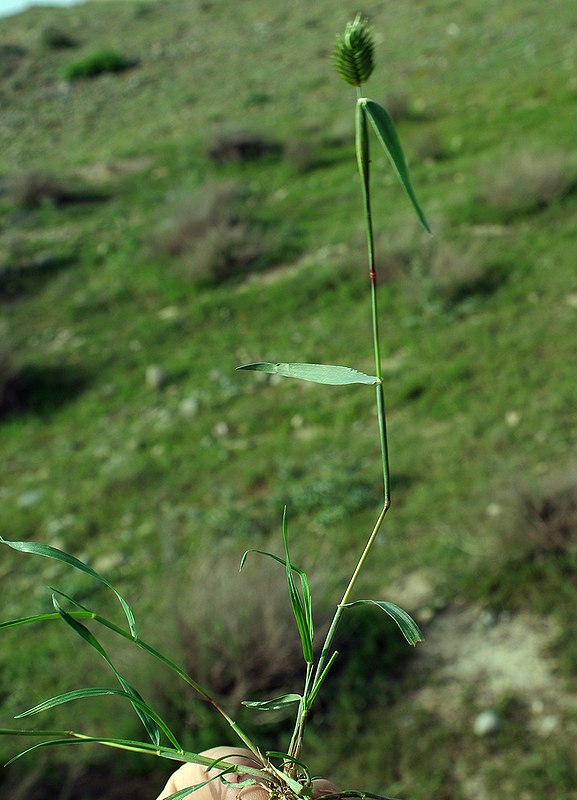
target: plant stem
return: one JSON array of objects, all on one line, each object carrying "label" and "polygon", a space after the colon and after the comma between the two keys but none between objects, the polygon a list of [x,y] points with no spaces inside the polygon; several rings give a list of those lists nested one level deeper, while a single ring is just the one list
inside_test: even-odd
[{"label": "plant stem", "polygon": [[337,607],[323,645],[315,671],[310,693],[307,690],[309,683],[311,665],[307,665],[307,677],[305,683],[305,690],[299,708],[288,754],[293,758],[299,758],[303,738],[306,720],[327,671],[325,667],[336,631],[344,610],[350,598],[359,574],[367,559],[390,505],[390,480],[385,405],[383,386],[378,318],[377,278],[375,258],[370,189],[370,160],[367,121],[359,88],[357,92],[356,125],[356,138],[355,147],[361,183],[368,254],[371,303],[373,346],[377,381],[376,386],[376,401],[382,466],[384,503],[382,508],[341,600]]},{"label": "plant stem", "polygon": [[370,162],[369,143],[366,114],[363,107],[359,88],[356,112],[356,153],[362,192],[368,255],[371,302],[373,346],[376,375],[378,381],[376,387],[376,399],[381,452],[383,478],[384,504],[387,508],[390,504],[390,480],[384,394],[382,382],[382,371],[378,315],[377,277],[374,244],[370,190]]},{"label": "plant stem", "polygon": [[[305,682],[303,693],[299,706],[295,726],[288,751],[288,755],[292,758],[298,758],[302,747],[302,743],[304,735],[304,731],[309,710],[307,703],[307,699],[309,695],[311,679],[313,675],[314,663],[307,663]],[[285,770],[290,774],[295,764],[289,762],[286,766]]]}]

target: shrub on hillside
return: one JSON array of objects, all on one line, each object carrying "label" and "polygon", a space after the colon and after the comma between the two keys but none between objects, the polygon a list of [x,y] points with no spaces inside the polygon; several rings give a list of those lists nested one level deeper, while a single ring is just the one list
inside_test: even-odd
[{"label": "shrub on hillside", "polygon": [[16,383],[19,370],[17,364],[15,353],[8,336],[6,325],[0,326],[0,418],[5,414],[12,410],[17,404],[17,400]]},{"label": "shrub on hillside", "polygon": [[106,49],[102,49],[94,52],[78,60],[71,62],[64,68],[63,77],[67,80],[71,80],[96,77],[102,74],[111,73],[117,73],[134,66],[134,61],[128,59],[118,52]]},{"label": "shrub on hillside", "polygon": [[541,210],[564,198],[577,185],[577,170],[565,155],[560,153],[536,153],[526,152],[520,154],[509,162],[508,166],[496,173],[493,180],[487,183],[484,192],[484,199],[495,208],[501,209],[507,214]]},{"label": "shrub on hillside", "polygon": [[443,244],[436,247],[433,254],[430,271],[432,293],[446,306],[451,307],[469,298],[490,295],[504,283],[507,277],[505,271],[489,259],[482,244],[476,242],[464,247],[460,247],[448,244]]},{"label": "shrub on hillside", "polygon": [[[198,548],[195,553],[194,580],[187,575],[171,583],[170,590],[164,582],[159,593],[171,607],[167,617],[173,624],[165,626],[164,634],[171,649],[176,645],[182,653],[185,668],[202,685],[207,686],[225,707],[243,716],[241,700],[267,698],[282,693],[303,675],[303,664],[291,610],[286,601],[286,585],[282,571],[278,566],[256,554],[250,555],[243,572],[239,574],[239,553],[212,543],[208,549]],[[216,734],[225,735],[218,717],[200,703],[191,704],[186,685],[159,680],[156,671],[150,678],[151,692],[162,698],[163,707],[170,707],[196,741],[208,747]],[[317,633],[320,638],[325,631],[330,607],[326,604],[317,614]],[[268,717],[267,724],[280,722],[284,715],[275,714]]]},{"label": "shrub on hillside", "polygon": [[577,478],[553,478],[537,492],[523,492],[519,499],[519,527],[518,536],[523,538],[526,548],[534,554],[552,553],[551,554],[577,553]]},{"label": "shrub on hillside", "polygon": [[281,155],[282,149],[280,144],[270,139],[262,133],[246,131],[233,131],[219,135],[209,144],[208,155],[218,165],[256,161],[268,157]]},{"label": "shrub on hillside", "polygon": [[481,178],[482,187],[479,193],[472,199],[470,207],[459,210],[459,217],[464,212],[467,221],[475,223],[506,223],[522,217],[542,211],[559,202],[577,189],[577,167],[570,157],[561,152],[538,153],[531,151],[523,151],[505,160],[499,165],[487,171]]},{"label": "shrub on hillside", "polygon": [[59,178],[47,172],[31,170],[13,176],[10,181],[10,197],[14,205],[20,208],[37,208],[48,202],[54,205],[62,205],[69,201],[71,196],[70,188]]},{"label": "shrub on hillside", "polygon": [[266,255],[267,250],[263,235],[250,219],[245,206],[246,200],[239,186],[233,182],[223,183],[208,183],[198,191],[175,197],[175,210],[159,229],[153,247],[157,253],[186,258],[191,277],[200,283],[217,284],[235,276],[246,274]]},{"label": "shrub on hillside", "polygon": [[0,44],[0,79],[6,78],[17,70],[27,55],[27,50],[19,45],[10,43]]},{"label": "shrub on hillside", "polygon": [[78,46],[78,41],[69,33],[63,29],[53,25],[50,25],[43,29],[41,33],[41,40],[43,45],[49,49],[57,50],[74,48]]},{"label": "shrub on hillside", "polygon": [[39,208],[46,203],[56,206],[63,206],[68,204],[86,202],[105,199],[105,195],[102,192],[76,182],[61,178],[51,173],[39,170],[29,170],[11,176],[8,182],[8,191],[11,202],[18,208],[29,209]]}]

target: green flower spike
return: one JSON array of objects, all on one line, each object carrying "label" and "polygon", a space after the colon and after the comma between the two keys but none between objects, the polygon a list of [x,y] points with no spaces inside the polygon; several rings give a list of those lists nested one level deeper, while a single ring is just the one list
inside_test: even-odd
[{"label": "green flower spike", "polygon": [[333,53],[333,60],[339,75],[348,83],[353,86],[358,87],[370,77],[374,68],[373,57],[374,46],[367,20],[363,19],[358,13],[353,22],[347,23],[343,37],[338,34]]}]

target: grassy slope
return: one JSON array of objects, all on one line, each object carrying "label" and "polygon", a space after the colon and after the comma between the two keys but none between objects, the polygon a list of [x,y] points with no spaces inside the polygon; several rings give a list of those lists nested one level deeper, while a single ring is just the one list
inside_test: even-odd
[{"label": "grassy slope", "polygon": [[[2,420],[0,530],[9,538],[30,537],[49,541],[97,561],[118,553],[111,576],[147,610],[163,592],[157,569],[183,571],[208,548],[261,546],[277,535],[281,506],[288,501],[296,553],[338,575],[350,568],[353,533],[369,526],[378,502],[378,457],[371,403],[361,390],[323,390],[297,385],[270,386],[233,371],[238,362],[264,359],[340,362],[370,369],[369,329],[357,188],[350,142],[353,98],[333,76],[327,54],[350,11],[328,2],[292,3],[285,11],[250,0],[230,9],[230,3],[94,3],[64,12],[39,10],[3,22],[0,39],[27,51],[2,82],[3,116],[0,128],[0,173],[10,177],[30,168],[83,176],[109,194],[108,201],[17,214],[6,195],[0,196],[2,252],[50,253],[55,269],[1,308],[18,361],[35,369],[37,408]],[[574,472],[575,269],[572,236],[577,212],[573,195],[532,216],[486,220],[475,199],[489,173],[507,171],[514,153],[561,153],[572,170],[576,57],[572,3],[458,3],[430,0],[426,3],[376,4],[369,10],[377,36],[379,65],[367,92],[380,101],[390,92],[405,94],[418,113],[400,125],[410,155],[424,136],[438,135],[445,157],[425,164],[412,157],[415,184],[435,227],[440,260],[455,247],[466,272],[473,244],[500,275],[497,289],[486,294],[470,291],[464,302],[443,306],[426,271],[381,286],[389,381],[387,388],[396,508],[388,521],[388,544],[370,566],[365,582],[379,593],[404,570],[425,570],[447,598],[468,591],[475,575],[498,576],[508,557],[498,542],[504,524],[486,512],[491,502],[506,516],[519,488],[535,489],[547,477]],[[167,193],[197,187],[209,176],[239,179],[259,202],[261,216],[299,248],[296,266],[271,279],[200,290],[188,280],[182,262],[149,254],[149,235],[169,212]],[[327,166],[301,174],[285,160],[216,169],[206,158],[207,143],[223,131],[240,127],[257,129],[284,142],[307,138],[326,156]],[[2,672],[17,658],[20,678],[2,716],[26,703],[24,681],[39,670],[49,692],[55,681],[48,664],[68,662],[51,633],[29,664],[12,635],[2,652]],[[48,567],[37,591],[38,566],[1,554],[5,616],[22,613],[22,593],[42,607],[45,583],[60,579],[60,573]],[[60,79],[63,66],[79,55],[107,45],[140,62],[126,73],[65,86]],[[411,237],[409,210],[392,181],[375,178],[384,252]],[[68,30],[82,43],[77,51],[55,51],[41,46],[41,31],[51,23]],[[153,363],[165,368],[169,382],[160,394],[145,388],[145,368]],[[430,786],[414,787],[401,770],[398,791],[424,797]],[[428,250],[415,233],[415,248],[426,264]]]}]

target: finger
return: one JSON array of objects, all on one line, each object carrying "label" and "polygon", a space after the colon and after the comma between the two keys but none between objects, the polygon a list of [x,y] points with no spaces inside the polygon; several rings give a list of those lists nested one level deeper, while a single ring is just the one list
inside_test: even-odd
[{"label": "finger", "polygon": [[323,779],[317,779],[313,781],[313,792],[312,794],[313,798],[317,798],[323,796],[321,795],[336,793],[340,791],[340,788],[330,781]]},{"label": "finger", "polygon": [[[224,784],[215,777],[223,772],[218,766],[210,770],[200,764],[186,763],[173,773],[157,800],[164,800],[172,794],[188,787],[200,784],[214,776],[215,780],[198,789],[189,796],[195,800],[235,800],[239,794],[240,789]],[[202,755],[215,761],[221,759],[233,764],[244,766],[257,766],[249,750],[236,747],[215,747],[203,752]],[[243,800],[267,800],[267,794],[261,787],[254,787],[257,791],[245,796],[243,793]],[[231,783],[237,783],[244,777],[237,773],[229,773],[225,775],[227,781]],[[253,787],[246,787],[246,792]]]},{"label": "finger", "polygon": [[[188,763],[181,766],[170,778],[157,800],[164,800],[172,794],[185,788],[196,785],[205,781],[212,777],[216,778],[190,795],[191,800],[269,800],[269,793],[264,787],[257,785],[242,787],[224,784],[216,777],[223,771],[217,766],[208,771],[204,766]],[[216,747],[205,751],[201,755],[216,761],[218,759],[242,766],[258,766],[254,757],[248,749],[235,747]],[[333,783],[324,779],[313,780],[313,798],[317,798],[323,795],[338,792],[339,788]],[[225,774],[228,784],[237,784],[248,777],[238,772]]]}]

